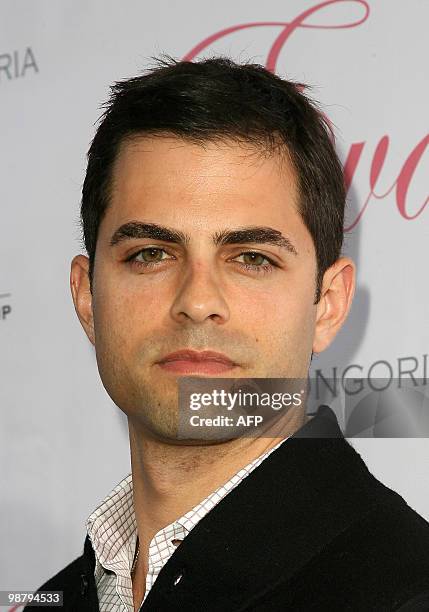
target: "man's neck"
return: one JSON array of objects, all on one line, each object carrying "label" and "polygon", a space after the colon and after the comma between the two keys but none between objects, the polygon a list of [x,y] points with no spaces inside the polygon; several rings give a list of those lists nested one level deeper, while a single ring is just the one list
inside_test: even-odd
[{"label": "man's neck", "polygon": [[135,571],[135,576],[139,583],[146,578],[150,542],[157,532],[181,517],[227,481],[241,469],[299,429],[305,422],[305,415],[295,413],[282,425],[281,436],[271,437],[243,437],[225,442],[191,445],[168,443],[156,439],[140,429],[129,420],[129,429],[134,505],[140,549],[139,557]]}]

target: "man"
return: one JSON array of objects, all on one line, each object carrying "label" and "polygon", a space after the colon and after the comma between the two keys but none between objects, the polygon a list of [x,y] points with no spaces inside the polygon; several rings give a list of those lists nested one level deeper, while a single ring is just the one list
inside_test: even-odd
[{"label": "man", "polygon": [[355,263],[341,254],[345,198],[342,170],[325,119],[297,85],[273,75],[258,65],[239,65],[224,57],[192,63],[165,60],[149,73],[116,84],[90,149],[81,207],[84,238],[88,256],[78,255],[71,261],[71,290],[77,315],[95,350],[101,379],[109,395],[128,418],[132,471],[88,518],[84,553],[44,585],[40,590],[63,590],[65,610],[221,611],[268,610],[429,610],[429,525],[396,494],[377,481],[342,435],[332,410],[325,406],[310,420],[302,407],[284,413],[281,435],[244,437],[216,441],[183,439],[178,436],[178,381],[180,376],[305,379],[313,352],[320,353],[330,344],[348,316],[355,286]]}]

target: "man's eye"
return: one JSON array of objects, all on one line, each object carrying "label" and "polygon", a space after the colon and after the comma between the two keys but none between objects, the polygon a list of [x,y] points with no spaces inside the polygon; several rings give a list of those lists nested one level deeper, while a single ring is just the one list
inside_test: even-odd
[{"label": "man's eye", "polygon": [[[129,257],[125,261],[138,267],[151,268],[155,266],[159,263],[165,260],[159,258],[159,253],[166,253],[165,249],[153,247],[149,247],[140,250]],[[141,255],[143,260],[144,261],[140,261],[136,258]]]},{"label": "man's eye", "polygon": [[[247,270],[254,271],[258,273],[266,273],[271,272],[276,266],[273,260],[258,252],[248,251],[250,252],[244,252],[239,255],[239,257],[243,257],[250,256],[251,263],[244,263],[243,265]],[[255,257],[256,261],[265,260],[270,263],[261,265],[255,264]]]}]

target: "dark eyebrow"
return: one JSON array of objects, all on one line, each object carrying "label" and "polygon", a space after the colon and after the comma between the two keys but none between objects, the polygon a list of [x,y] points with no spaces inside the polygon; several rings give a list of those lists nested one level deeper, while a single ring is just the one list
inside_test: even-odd
[{"label": "dark eyebrow", "polygon": [[179,231],[153,223],[145,223],[137,221],[131,221],[120,226],[113,234],[110,240],[109,245],[112,247],[127,240],[148,238],[185,245],[189,244],[190,239],[189,235]]},{"label": "dark eyebrow", "polygon": [[[213,236],[213,243],[217,246],[228,244],[244,244],[248,243],[269,244],[280,247],[290,253],[297,255],[297,251],[292,242],[279,231],[270,227],[262,226],[252,226],[231,230],[227,229],[216,232]],[[109,243],[111,247],[127,240],[147,238],[178,244],[182,246],[187,246],[190,242],[190,236],[182,231],[173,229],[153,223],[145,223],[137,221],[131,221],[120,226],[113,234]]]},{"label": "dark eyebrow", "polygon": [[239,229],[231,230],[223,230],[214,234],[213,239],[215,245],[234,244],[256,243],[265,244],[271,244],[279,247],[295,255],[299,254],[290,240],[286,237],[278,230],[264,226],[252,226]]}]

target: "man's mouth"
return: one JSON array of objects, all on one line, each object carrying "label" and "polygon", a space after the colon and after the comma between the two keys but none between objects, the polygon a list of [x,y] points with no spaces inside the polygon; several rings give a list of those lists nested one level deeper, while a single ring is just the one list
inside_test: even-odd
[{"label": "man's mouth", "polygon": [[208,350],[200,352],[189,349],[185,349],[168,354],[157,363],[164,370],[184,375],[201,374],[217,374],[227,372],[238,366],[237,364],[224,354]]}]

